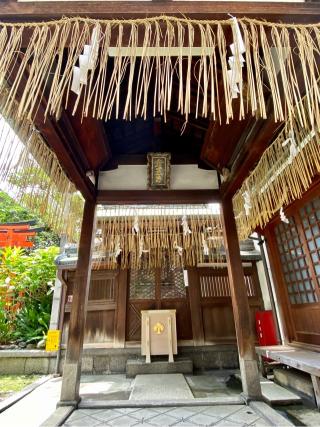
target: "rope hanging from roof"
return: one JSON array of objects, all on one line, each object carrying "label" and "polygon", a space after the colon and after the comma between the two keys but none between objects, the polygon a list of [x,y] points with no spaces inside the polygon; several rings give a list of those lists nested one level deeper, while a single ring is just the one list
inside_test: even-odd
[{"label": "rope hanging from roof", "polygon": [[[113,269],[119,267],[123,268],[141,269],[139,268],[149,269],[163,266],[164,258],[168,259],[171,266],[176,267],[195,266],[199,263],[208,262],[214,263],[224,261],[221,251],[223,243],[223,230],[220,215],[211,213],[204,206],[191,207],[192,211],[190,214],[190,206],[178,209],[173,207],[163,206],[156,206],[151,209],[141,208],[106,208],[109,215],[98,219],[97,228],[97,236],[95,244],[95,258],[94,267],[98,268],[102,265],[106,268]],[[185,213],[189,208],[189,213]]]},{"label": "rope hanging from roof", "polygon": [[[0,89],[9,78],[11,89],[4,109],[10,111],[19,90],[22,95],[17,106],[17,116],[32,118],[45,91],[48,99],[46,113],[58,118],[62,108],[80,109],[83,116],[90,115],[98,119],[107,120],[111,117],[130,119],[141,116],[146,118],[148,99],[153,100],[153,114],[165,114],[171,108],[176,108],[187,120],[190,113],[219,120],[243,119],[246,115],[250,115],[266,118],[266,103],[271,94],[275,121],[295,117],[303,124],[304,115],[311,122],[319,123],[319,87],[317,83],[319,76],[320,24],[301,25],[274,23],[245,18],[221,20],[195,20],[165,16],[128,20],[103,20],[75,17],[46,22],[20,23],[0,23]],[[233,101],[234,96],[239,96],[239,116],[234,118]],[[307,93],[306,108],[304,112],[295,108]],[[175,74],[178,78],[178,98],[173,93],[173,80]],[[193,99],[191,81],[196,83],[196,103]],[[301,69],[302,79],[297,75],[296,66]],[[122,106],[120,94],[125,94],[125,101]],[[192,62],[193,55],[198,56],[196,63]],[[77,94],[71,97],[71,90]]]},{"label": "rope hanging from roof", "polygon": [[33,124],[26,116],[18,117],[17,112],[18,106],[16,102],[12,103],[10,110],[6,109],[4,115],[3,106],[8,98],[8,89],[4,88],[0,94],[0,181],[3,190],[7,191],[23,206],[41,218],[46,224],[60,235],[65,233],[71,241],[76,240],[80,229],[83,205],[83,200],[62,169],[56,156],[49,148]]},{"label": "rope hanging from roof", "polygon": [[[316,175],[320,173],[320,139],[319,128],[307,121],[305,126],[300,126],[298,118],[286,123],[284,128],[275,140],[264,153],[256,167],[233,198],[233,206],[237,224],[239,239],[246,239],[257,227],[264,228],[272,217],[279,212],[283,212],[283,207],[300,198],[306,190],[307,191]],[[304,98],[301,104],[296,107],[306,115],[308,107],[308,98]]]}]

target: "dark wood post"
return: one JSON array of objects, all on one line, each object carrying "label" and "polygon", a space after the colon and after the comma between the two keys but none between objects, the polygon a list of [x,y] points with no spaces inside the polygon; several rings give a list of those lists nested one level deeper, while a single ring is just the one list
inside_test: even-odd
[{"label": "dark wood post", "polygon": [[76,405],[80,399],[79,392],[81,369],[82,355],[87,304],[89,290],[91,271],[91,254],[95,223],[95,202],[86,200],[84,207],[83,217],[78,254],[78,259],[74,282],[73,299],[71,308],[68,337],[63,376],[60,400],[60,405]]},{"label": "dark wood post", "polygon": [[198,271],[196,267],[189,267],[188,270],[188,286],[189,302],[190,306],[192,327],[193,337],[193,341],[195,346],[204,345],[204,332],[202,314],[201,299],[200,284],[199,275]]},{"label": "dark wood post", "polygon": [[128,289],[127,290],[128,279],[128,270],[127,269],[123,270],[120,270],[117,280],[118,281],[117,292],[117,306],[116,313],[115,332],[115,336],[114,341],[115,347],[121,348],[125,347],[126,320],[127,304],[127,295]]},{"label": "dark wood post", "polygon": [[243,392],[246,397],[252,399],[261,397],[261,391],[258,368],[255,353],[254,338],[250,316],[250,312],[246,286],[240,253],[240,249],[233,209],[232,203],[232,199],[224,199],[221,204],[222,208],[223,226],[226,255],[228,266],[228,273],[230,284],[232,303],[239,355],[239,359],[242,382]]}]

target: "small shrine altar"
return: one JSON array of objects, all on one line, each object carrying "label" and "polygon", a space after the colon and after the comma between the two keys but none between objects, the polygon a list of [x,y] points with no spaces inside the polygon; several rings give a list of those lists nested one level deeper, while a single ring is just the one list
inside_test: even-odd
[{"label": "small shrine altar", "polygon": [[151,355],[168,355],[168,359],[170,363],[174,363],[173,355],[177,353],[177,343],[176,320],[176,309],[171,310],[145,310],[141,311],[142,319],[141,349],[142,355],[146,355],[146,363],[151,363]]}]

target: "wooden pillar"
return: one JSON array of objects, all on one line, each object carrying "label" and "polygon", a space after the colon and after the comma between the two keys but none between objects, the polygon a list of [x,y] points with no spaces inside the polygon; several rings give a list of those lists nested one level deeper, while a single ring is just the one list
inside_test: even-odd
[{"label": "wooden pillar", "polygon": [[264,231],[264,235],[266,246],[273,282],[275,294],[275,304],[277,308],[282,332],[283,345],[289,344],[292,341],[297,339],[294,326],[292,315],[290,308],[290,302],[285,289],[286,287],[282,271],[279,250],[276,243],[274,232],[274,228],[269,226]]},{"label": "wooden pillar", "polygon": [[252,326],[250,318],[250,312],[246,286],[240,253],[240,249],[233,209],[232,203],[232,199],[224,199],[221,204],[222,210],[224,239],[228,269],[228,273],[230,285],[233,310],[239,356],[239,361],[242,381],[243,393],[248,398],[253,399],[261,397],[261,390],[259,378],[259,373],[256,359],[254,341],[254,335],[252,331]]},{"label": "wooden pillar", "polygon": [[60,400],[60,405],[76,405],[80,399],[79,392],[81,369],[82,355],[87,303],[89,290],[91,271],[91,255],[95,224],[95,203],[87,200],[85,202],[78,254],[77,266],[75,276],[73,294],[73,299],[71,309],[67,344]]},{"label": "wooden pillar", "polygon": [[126,269],[124,270],[120,270],[117,280],[118,280],[117,293],[117,305],[116,314],[115,331],[114,346],[118,348],[124,348],[125,346],[126,323],[127,301],[127,296],[128,288],[127,290],[128,280],[128,270]]},{"label": "wooden pillar", "polygon": [[204,345],[204,332],[202,314],[201,300],[200,285],[199,274],[196,267],[188,268],[188,269],[188,291],[191,317],[193,337],[193,341],[195,346],[200,345]]}]

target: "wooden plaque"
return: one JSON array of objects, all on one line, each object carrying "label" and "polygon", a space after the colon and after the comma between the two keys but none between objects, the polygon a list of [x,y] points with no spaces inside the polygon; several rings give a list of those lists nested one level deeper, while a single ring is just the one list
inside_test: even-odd
[{"label": "wooden plaque", "polygon": [[148,153],[147,157],[148,159],[148,189],[153,190],[159,190],[163,189],[165,190],[170,188],[170,165],[171,153]]}]

